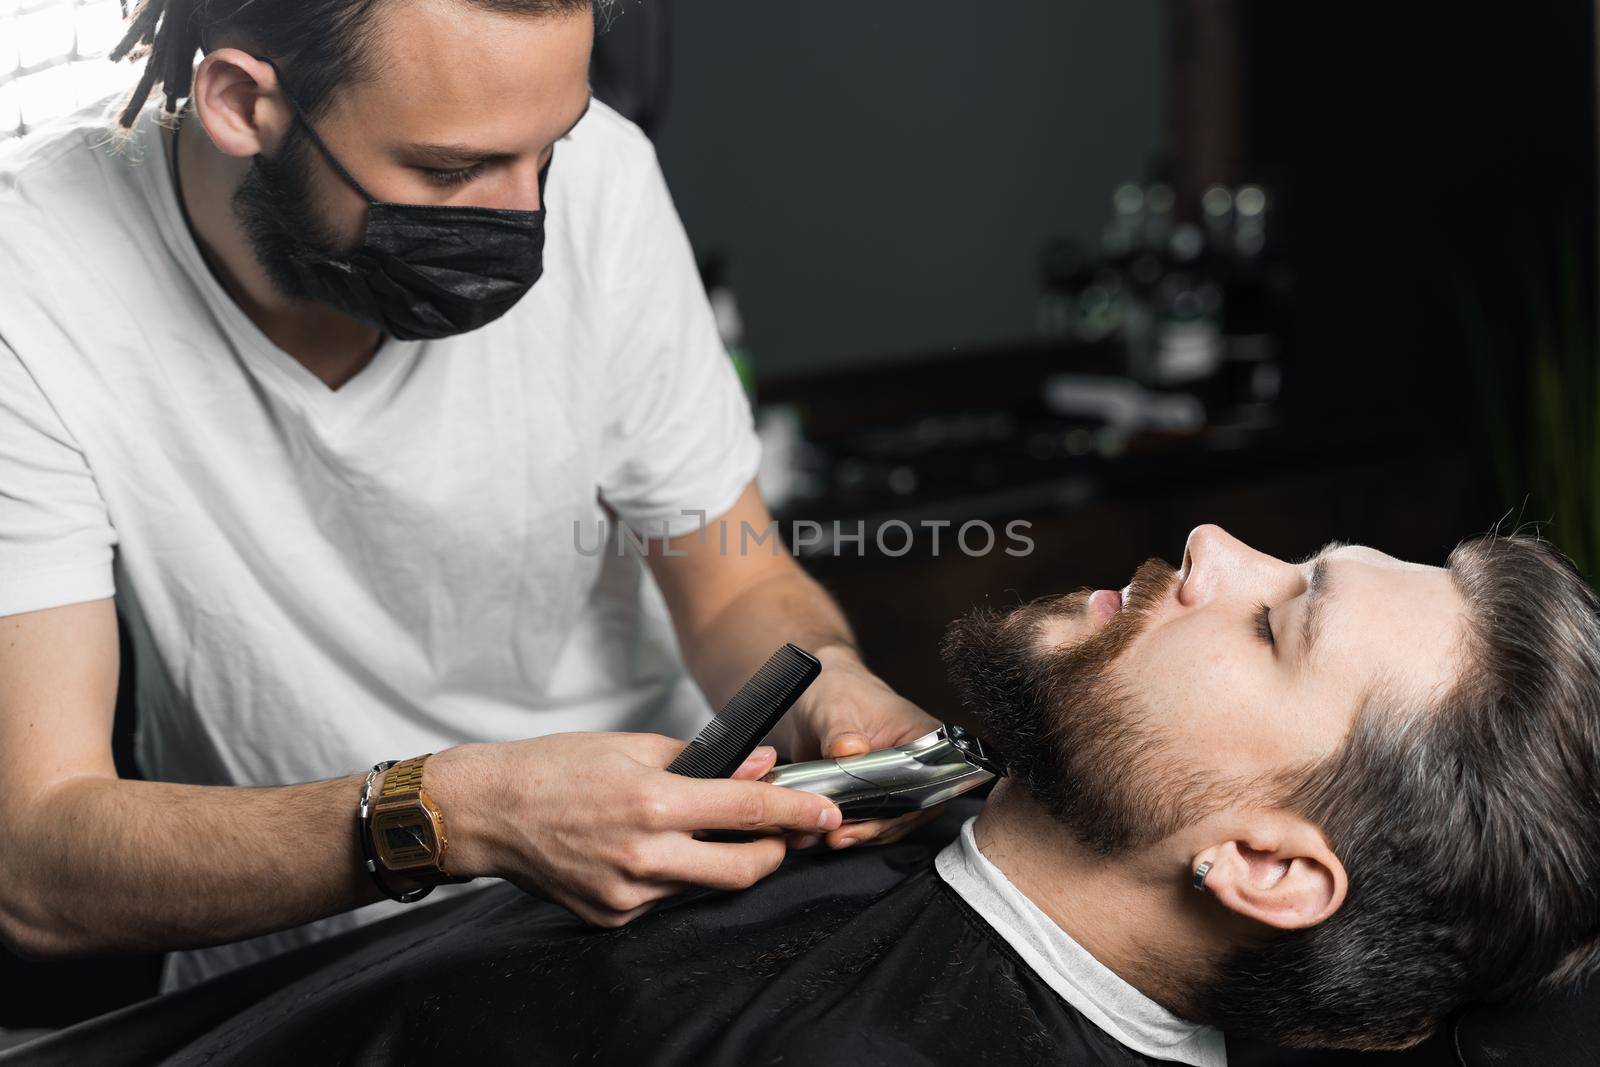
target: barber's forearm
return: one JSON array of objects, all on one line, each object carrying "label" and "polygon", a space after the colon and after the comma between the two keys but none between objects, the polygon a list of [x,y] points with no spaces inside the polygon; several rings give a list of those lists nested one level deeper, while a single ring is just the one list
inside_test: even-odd
[{"label": "barber's forearm", "polygon": [[205,787],[85,776],[62,782],[8,819],[1,863],[7,882],[3,912],[7,942],[29,955],[52,956],[121,951],[159,951],[226,942],[293,926],[371,902],[382,895],[361,869],[354,825],[361,775],[341,779],[275,788]]},{"label": "barber's forearm", "polygon": [[[670,609],[676,632],[688,666],[713,706],[721,706],[776,648],[789,641],[814,653],[823,661],[824,670],[837,663],[866,674],[856,655],[854,637],[844,616],[829,594],[803,571],[792,555],[781,550],[772,518],[754,482],[749,483],[731,508],[715,521],[715,530],[687,533],[647,556]],[[794,749],[790,743],[795,716],[790,715],[770,738],[786,755]],[[772,531],[773,541],[751,542],[750,531]]]},{"label": "barber's forearm", "polygon": [[[744,589],[707,622],[683,638],[684,652],[689,668],[714,707],[720,707],[747,680],[751,672],[784,643],[791,642],[821,657],[825,666],[831,658],[855,656],[855,638],[845,618],[829,594],[795,564],[772,573]],[[791,749],[787,719],[772,736],[772,741],[786,755]]]}]

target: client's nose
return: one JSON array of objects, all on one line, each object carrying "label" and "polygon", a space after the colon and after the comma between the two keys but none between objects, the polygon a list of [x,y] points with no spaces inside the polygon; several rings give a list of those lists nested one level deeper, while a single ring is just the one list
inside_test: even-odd
[{"label": "client's nose", "polygon": [[1201,604],[1232,593],[1243,593],[1260,598],[1287,591],[1289,586],[1299,580],[1299,572],[1293,565],[1252,548],[1214,524],[1204,524],[1193,529],[1186,540],[1182,570],[1183,579],[1178,596],[1179,602],[1187,606]]}]

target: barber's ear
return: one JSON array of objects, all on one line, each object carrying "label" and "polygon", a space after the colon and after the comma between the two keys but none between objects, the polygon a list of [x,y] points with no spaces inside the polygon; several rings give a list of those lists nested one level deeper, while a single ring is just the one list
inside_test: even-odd
[{"label": "barber's ear", "polygon": [[228,155],[247,159],[261,153],[273,154],[293,123],[293,114],[279,89],[276,74],[271,65],[238,48],[219,48],[206,55],[195,72],[191,95],[198,118],[217,148]]},{"label": "barber's ear", "polygon": [[1223,906],[1244,917],[1281,930],[1308,928],[1328,919],[1342,905],[1348,889],[1346,870],[1315,828],[1305,822],[1263,828],[1207,848],[1194,857],[1192,869],[1207,861],[1212,864],[1203,881],[1203,889]]}]

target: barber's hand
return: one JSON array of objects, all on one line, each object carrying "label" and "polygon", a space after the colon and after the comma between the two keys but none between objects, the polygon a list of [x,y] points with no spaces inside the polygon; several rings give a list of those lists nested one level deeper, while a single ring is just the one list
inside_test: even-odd
[{"label": "barber's hand", "polygon": [[[832,646],[816,652],[823,665],[822,672],[789,713],[793,762],[858,755],[907,743],[938,728],[942,724],[899,695],[867,668],[853,651],[841,646]],[[885,844],[902,838],[918,826],[939,816],[943,805],[893,818],[848,823],[822,837],[830,848],[842,848],[861,843]],[[811,847],[820,837],[816,833],[791,834],[791,844],[798,848]]]},{"label": "barber's hand", "polygon": [[[821,796],[755,781],[776,762],[773,748],[759,747],[731,779],[694,779],[664,771],[686,742],[654,734],[569,733],[507,743],[463,746],[438,753],[426,763],[424,785],[442,812],[450,839],[444,862],[451,874],[503,877],[528,891],[560,903],[590,924],[616,928],[645,913],[660,900],[696,885],[731,890],[747,888],[779,867],[787,851],[786,832],[818,832],[840,826],[839,808]],[[698,841],[691,834],[701,829],[726,829],[766,835],[744,844]]]}]

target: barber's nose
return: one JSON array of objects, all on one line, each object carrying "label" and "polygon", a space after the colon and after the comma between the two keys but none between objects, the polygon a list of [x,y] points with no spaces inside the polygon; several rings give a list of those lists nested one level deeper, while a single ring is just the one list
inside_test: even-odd
[{"label": "barber's nose", "polygon": [[1298,569],[1291,564],[1251,548],[1216,525],[1204,524],[1192,530],[1186,541],[1182,570],[1183,580],[1177,596],[1181,604],[1193,606],[1231,595],[1244,593],[1259,599],[1280,592],[1289,595],[1289,587],[1300,580]]},{"label": "barber's nose", "polygon": [[516,210],[531,211],[538,211],[542,206],[542,197],[536,175],[531,183],[525,187],[519,186],[513,203],[506,205]]},{"label": "barber's nose", "polygon": [[538,211],[542,205],[542,197],[539,185],[539,167],[535,165],[520,166],[515,174],[498,190],[499,194],[483,206],[501,209],[528,211]]}]

